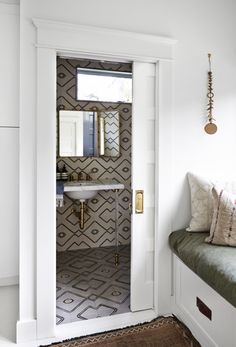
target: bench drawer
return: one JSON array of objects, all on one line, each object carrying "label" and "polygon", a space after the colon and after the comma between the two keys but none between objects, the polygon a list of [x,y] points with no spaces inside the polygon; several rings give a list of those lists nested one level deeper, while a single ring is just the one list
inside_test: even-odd
[{"label": "bench drawer", "polygon": [[176,257],[175,288],[175,297],[176,303],[180,308],[187,315],[200,326],[209,337],[214,341],[216,346],[223,347],[230,347],[234,346],[234,339],[235,319],[236,317],[235,312],[235,308],[224,299],[179,260]]}]

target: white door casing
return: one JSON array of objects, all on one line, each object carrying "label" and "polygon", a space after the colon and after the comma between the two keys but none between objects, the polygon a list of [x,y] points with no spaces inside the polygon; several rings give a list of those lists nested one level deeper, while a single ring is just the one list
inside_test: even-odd
[{"label": "white door casing", "polygon": [[[131,243],[131,310],[136,311],[154,308],[154,248],[155,208],[154,204],[155,186],[154,176],[155,172],[155,157],[154,153],[155,147],[155,105],[156,65],[152,63],[133,62],[133,92],[132,115],[132,176],[133,204]],[[136,213],[135,198],[136,192],[143,189],[144,205],[144,209],[143,213]]]},{"label": "white door casing", "polygon": [[[57,328],[55,322],[55,289],[56,285],[55,266],[56,253],[55,202],[55,186],[56,182],[55,171],[56,145],[56,117],[55,113],[56,107],[56,55],[60,54],[69,57],[86,57],[120,61],[148,62],[159,66],[160,77],[158,73],[158,96],[159,104],[156,114],[159,123],[168,124],[169,131],[171,78],[170,76],[173,54],[172,48],[175,41],[171,39],[136,33],[56,22],[38,19],[33,19],[37,33],[36,38],[37,55],[30,41],[22,53],[22,61],[27,60],[27,56],[34,57],[37,62],[37,76],[31,75],[37,94],[37,129],[33,128],[35,122],[30,122],[31,133],[28,128],[22,128],[21,133],[20,158],[25,157],[26,144],[30,146],[35,146],[36,138],[28,135],[36,131],[37,135],[36,166],[37,184],[35,195],[37,210],[35,218],[37,241],[30,237],[32,233],[30,226],[26,227],[24,221],[28,219],[29,213],[33,213],[31,207],[20,210],[20,271],[26,274],[29,259],[24,257],[25,250],[24,245],[36,250],[36,259],[33,258],[34,252],[31,253],[32,263],[37,262],[36,275],[31,272],[20,278],[20,289],[28,287],[28,293],[20,296],[20,319],[17,324],[17,342],[23,342],[28,340],[58,336],[58,329],[64,330],[63,338],[81,335],[85,331],[89,333],[113,329],[135,323],[154,318],[158,311],[151,310],[143,312],[140,316],[139,311],[127,316],[121,315],[109,317],[109,322],[102,318],[99,320],[100,324],[81,322],[81,328],[77,325],[68,333],[70,323]],[[23,76],[21,103],[21,120],[26,122],[32,118],[32,114],[27,107],[29,87]],[[157,219],[159,206],[164,198],[164,194],[158,192],[155,187],[155,200],[158,196],[158,203],[155,207],[155,227],[159,230],[160,221],[162,226],[161,233],[169,234],[169,225],[165,216]],[[164,146],[165,142],[163,137],[156,133],[156,160],[160,157],[170,158],[170,148]],[[162,190],[168,191],[169,183],[169,177],[164,172],[155,171],[157,185],[162,185]],[[158,254],[155,252],[154,283],[154,298],[155,304],[159,302],[157,287],[158,271]],[[26,201],[29,188],[33,190],[34,186],[26,187],[26,180],[24,180],[24,167],[22,162],[20,183],[22,196]],[[166,240],[159,235],[159,245],[164,244]],[[148,203],[149,198],[146,194],[149,190],[145,188],[145,197]],[[154,247],[146,247],[152,252]],[[36,299],[29,302],[28,297]],[[34,292],[34,283],[36,283],[36,292]],[[155,240],[154,249],[158,248]],[[139,310],[138,305],[132,309]],[[159,163],[154,164],[159,167]]]}]

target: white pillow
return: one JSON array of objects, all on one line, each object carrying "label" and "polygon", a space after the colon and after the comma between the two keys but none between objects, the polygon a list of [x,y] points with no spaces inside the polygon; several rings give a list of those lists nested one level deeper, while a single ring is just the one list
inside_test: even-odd
[{"label": "white pillow", "polygon": [[213,181],[194,174],[192,173],[188,173],[188,179],[190,188],[191,200],[191,218],[189,226],[186,230],[193,232],[206,231],[206,232],[210,230],[213,214],[213,202],[212,189],[215,185],[219,185],[224,189],[231,193],[236,194],[236,181],[221,181],[217,180]]},{"label": "white pillow", "polygon": [[209,231],[211,224],[213,212],[213,200],[211,191],[214,185],[213,182],[202,177],[196,175],[192,173],[188,173],[188,179],[190,188],[191,200],[191,218],[189,226],[186,230],[189,231]]}]

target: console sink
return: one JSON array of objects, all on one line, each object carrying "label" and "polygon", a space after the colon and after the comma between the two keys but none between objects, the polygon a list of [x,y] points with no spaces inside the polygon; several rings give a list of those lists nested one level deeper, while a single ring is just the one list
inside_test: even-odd
[{"label": "console sink", "polygon": [[114,180],[97,180],[87,181],[81,180],[83,181],[78,181],[66,182],[64,185],[64,191],[69,198],[82,201],[94,198],[99,190],[122,189],[124,188],[124,185]]}]

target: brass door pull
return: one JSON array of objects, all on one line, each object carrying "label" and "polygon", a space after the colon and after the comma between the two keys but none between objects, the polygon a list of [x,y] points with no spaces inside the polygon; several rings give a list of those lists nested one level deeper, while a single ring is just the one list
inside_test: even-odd
[{"label": "brass door pull", "polygon": [[135,213],[138,214],[142,214],[144,211],[144,191],[142,190],[136,190],[135,193]]}]

